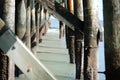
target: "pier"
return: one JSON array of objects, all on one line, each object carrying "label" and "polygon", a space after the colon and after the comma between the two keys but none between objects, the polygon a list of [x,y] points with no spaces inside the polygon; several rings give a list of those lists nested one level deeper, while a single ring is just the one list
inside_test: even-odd
[{"label": "pier", "polygon": [[[103,12],[104,24],[101,28],[100,23],[98,16],[98,0],[0,0],[0,80],[58,80],[99,80],[99,73],[104,74],[106,80],[120,80],[120,22],[120,0],[103,0]],[[101,72],[98,71],[98,56],[99,42],[104,40],[105,71]],[[50,19],[51,16],[53,16],[59,20],[59,30],[55,33],[49,29],[51,24]]]}]

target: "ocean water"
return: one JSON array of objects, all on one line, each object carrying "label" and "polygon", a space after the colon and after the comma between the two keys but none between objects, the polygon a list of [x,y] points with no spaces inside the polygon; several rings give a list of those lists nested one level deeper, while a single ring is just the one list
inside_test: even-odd
[{"label": "ocean water", "polygon": [[[98,55],[98,66],[99,70],[97,71],[101,72],[104,72],[105,70],[105,65],[104,52],[104,40],[101,42],[99,42]],[[50,29],[53,29],[53,33],[55,31],[59,29],[59,20],[53,17],[50,18],[51,24]],[[99,80],[105,80],[105,75],[101,73],[99,73]],[[102,28],[103,26],[103,21],[101,19],[100,24]],[[55,29],[56,29],[56,30],[55,30]]]}]

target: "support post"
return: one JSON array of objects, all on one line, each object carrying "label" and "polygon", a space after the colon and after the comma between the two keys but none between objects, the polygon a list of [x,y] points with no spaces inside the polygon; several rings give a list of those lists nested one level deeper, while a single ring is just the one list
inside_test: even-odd
[{"label": "support post", "polygon": [[[68,50],[69,45],[68,32],[68,28],[66,24],[65,27],[65,31],[66,43],[66,47]],[[67,4],[68,6],[67,1],[67,0],[65,0],[65,7],[67,10]]]},{"label": "support post", "polygon": [[68,49],[69,48],[69,44],[68,33],[68,28],[66,24],[65,26],[65,30],[66,42],[66,48]]},{"label": "support post", "polygon": [[[65,30],[65,23],[61,21],[59,21],[59,38],[60,40],[63,36],[64,38]],[[64,7],[65,7],[65,2],[66,1],[62,0],[60,4]]]},{"label": "support post", "polygon": [[[68,47],[70,59],[70,63],[75,63],[75,45],[74,47],[75,38],[74,31],[72,29],[68,28],[68,38],[69,42],[68,40],[69,44],[68,42],[69,46],[69,49]],[[68,5],[68,9],[73,15],[74,11],[73,0],[67,0],[68,2],[67,1]]]},{"label": "support post", "polygon": [[[83,34],[82,34],[78,31],[80,30],[75,28],[75,56],[76,70],[76,79],[80,79],[81,77],[81,75],[83,67]],[[81,0],[74,0],[74,13],[82,22],[83,20],[83,1]],[[80,25],[83,27],[85,26]]]},{"label": "support post", "polygon": [[45,7],[44,10],[45,19],[44,28],[44,34],[45,36],[49,28],[50,24],[50,22],[49,17],[50,17],[47,9]]},{"label": "support post", "polygon": [[16,0],[16,19],[15,17],[16,23],[15,22],[16,26],[15,24],[16,27],[15,30],[16,28],[15,32],[18,37],[22,40],[25,35],[26,31],[26,5],[25,0]]},{"label": "support post", "polygon": [[43,7],[44,6],[40,5],[40,20],[41,24],[39,28],[39,43],[43,42],[42,41],[43,31],[44,30],[43,27],[44,24],[42,24],[42,20],[44,15],[43,14]]},{"label": "support post", "polygon": [[31,33],[30,35],[31,27],[31,0],[27,0],[27,7],[26,11],[27,9],[26,14],[26,35],[25,33],[26,41],[26,45],[31,51]]},{"label": "support post", "polygon": [[59,22],[59,38],[60,40],[63,36],[64,37],[65,30],[64,29],[65,25],[64,22],[60,21]]},{"label": "support post", "polygon": [[36,39],[36,23],[35,10],[35,0],[32,0],[31,3],[31,49],[34,54],[36,54],[36,44],[37,46]]},{"label": "support post", "polygon": [[39,41],[39,28],[41,23],[40,20],[40,4],[38,2],[36,5],[36,51],[38,49]]},{"label": "support post", "polygon": [[98,35],[97,37],[98,33],[99,24],[98,13],[98,1],[96,0],[83,0],[84,14],[84,24],[85,22],[84,31],[84,80],[91,80],[95,79],[93,80],[98,80],[98,69],[97,65],[98,66],[97,62],[97,58],[98,52],[97,54],[98,44]]},{"label": "support post", "polygon": [[114,1],[116,0],[103,0],[104,10],[104,29],[105,35],[104,33],[105,39],[105,59],[106,75],[106,80],[120,80],[120,1],[118,0]]}]

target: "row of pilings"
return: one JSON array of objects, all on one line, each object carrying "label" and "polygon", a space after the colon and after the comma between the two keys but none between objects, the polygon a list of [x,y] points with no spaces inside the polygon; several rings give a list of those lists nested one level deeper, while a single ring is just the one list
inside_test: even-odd
[{"label": "row of pilings", "polygon": [[[0,0],[0,18],[2,18],[5,23],[4,29],[10,28],[22,41],[35,55],[36,53],[39,42],[43,41],[42,40],[42,36],[46,34],[47,27],[49,27],[50,23],[49,24],[49,19],[50,15],[46,9],[37,2],[37,0]],[[5,54],[0,54],[0,80],[14,80],[15,76],[18,76],[23,73],[20,71],[18,67],[16,67],[13,61],[8,58]],[[3,53],[1,50],[0,52]]]},{"label": "row of pilings", "polygon": [[[73,14],[77,16],[81,21],[84,21],[84,26],[82,25],[80,25],[84,27],[84,35],[81,33],[80,33],[79,29],[75,28],[75,31],[73,31],[68,27],[66,25],[66,38],[67,46],[69,53],[70,59],[70,63],[75,63],[76,65],[76,79],[81,79],[81,74],[85,75],[84,76],[84,80],[97,80],[99,79],[98,74],[98,63],[97,58],[98,52],[99,42],[101,39],[101,31],[99,31],[100,27],[100,24],[98,16],[98,0],[59,0],[60,1],[65,3],[65,7]],[[120,78],[120,49],[119,51],[120,45],[119,47],[120,41],[120,37],[119,33],[120,27],[119,21],[120,17],[120,3],[119,1],[115,1],[109,0],[111,1],[105,0],[103,0],[103,7],[104,25],[104,36],[105,42],[104,40],[105,45],[104,50],[105,48],[104,56],[105,54],[105,72],[101,72],[106,75],[106,80],[119,80]]]},{"label": "row of pilings", "polygon": [[[98,68],[97,57],[98,53],[97,52],[100,34],[99,36],[99,29],[98,8],[98,1],[96,0],[58,0],[61,2],[65,3],[64,6],[67,9],[73,14],[77,16],[81,21],[84,21],[84,26],[82,25],[84,28],[84,34],[80,33],[80,31],[79,30],[75,28],[75,31],[73,31],[66,26],[65,28],[66,30],[66,39],[67,47],[69,51],[70,59],[70,63],[75,63],[76,65],[76,79],[80,79],[81,77],[81,73],[84,72],[84,80],[98,80]],[[4,29],[10,27],[15,33],[27,46],[33,53],[36,53],[36,51],[39,41],[41,41],[41,35],[43,35],[42,32],[44,30],[43,23],[45,27],[46,26],[49,25],[48,19],[47,19],[49,15],[44,7],[36,3],[40,0],[0,0],[0,17],[4,20],[6,25]],[[120,49],[119,51],[120,45],[119,47],[120,41],[120,32],[119,34],[120,26],[120,22],[119,24],[120,16],[120,1],[118,0],[103,0],[104,21],[104,29],[105,35],[104,33],[105,45],[105,63],[106,71],[104,72],[106,75],[106,80],[119,80],[120,78]],[[9,59],[6,55],[0,54],[0,80],[14,80],[14,67],[15,65],[12,60]],[[61,20],[62,25],[64,24]],[[3,53],[1,50],[0,52]],[[19,70],[16,71],[19,72]]]},{"label": "row of pilings", "polygon": [[84,26],[84,34],[81,33],[79,29],[75,27],[75,29],[74,31],[67,26],[65,26],[66,32],[66,41],[70,59],[70,63],[75,64],[76,64],[76,79],[81,79],[81,75],[85,74],[84,75],[84,80],[98,80],[97,71],[98,71],[97,62],[97,57],[98,53],[97,55],[98,42],[99,42],[97,38],[98,38],[97,36],[99,32],[98,28],[100,27],[99,24],[98,17],[97,13],[98,13],[97,5],[96,1],[91,2],[86,0],[87,1],[83,0],[85,1],[79,0],[70,0],[64,1],[66,0],[60,0],[65,3],[66,8],[74,15],[78,17],[82,22],[83,20],[85,25],[81,25],[83,28]]}]

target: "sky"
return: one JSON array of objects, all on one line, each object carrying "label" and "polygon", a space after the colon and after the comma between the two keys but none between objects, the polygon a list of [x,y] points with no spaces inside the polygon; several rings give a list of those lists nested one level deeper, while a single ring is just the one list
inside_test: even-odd
[{"label": "sky", "polygon": [[97,12],[99,12],[98,15],[100,20],[103,20],[103,7],[102,0],[97,0],[99,1],[98,4],[99,11]]}]

